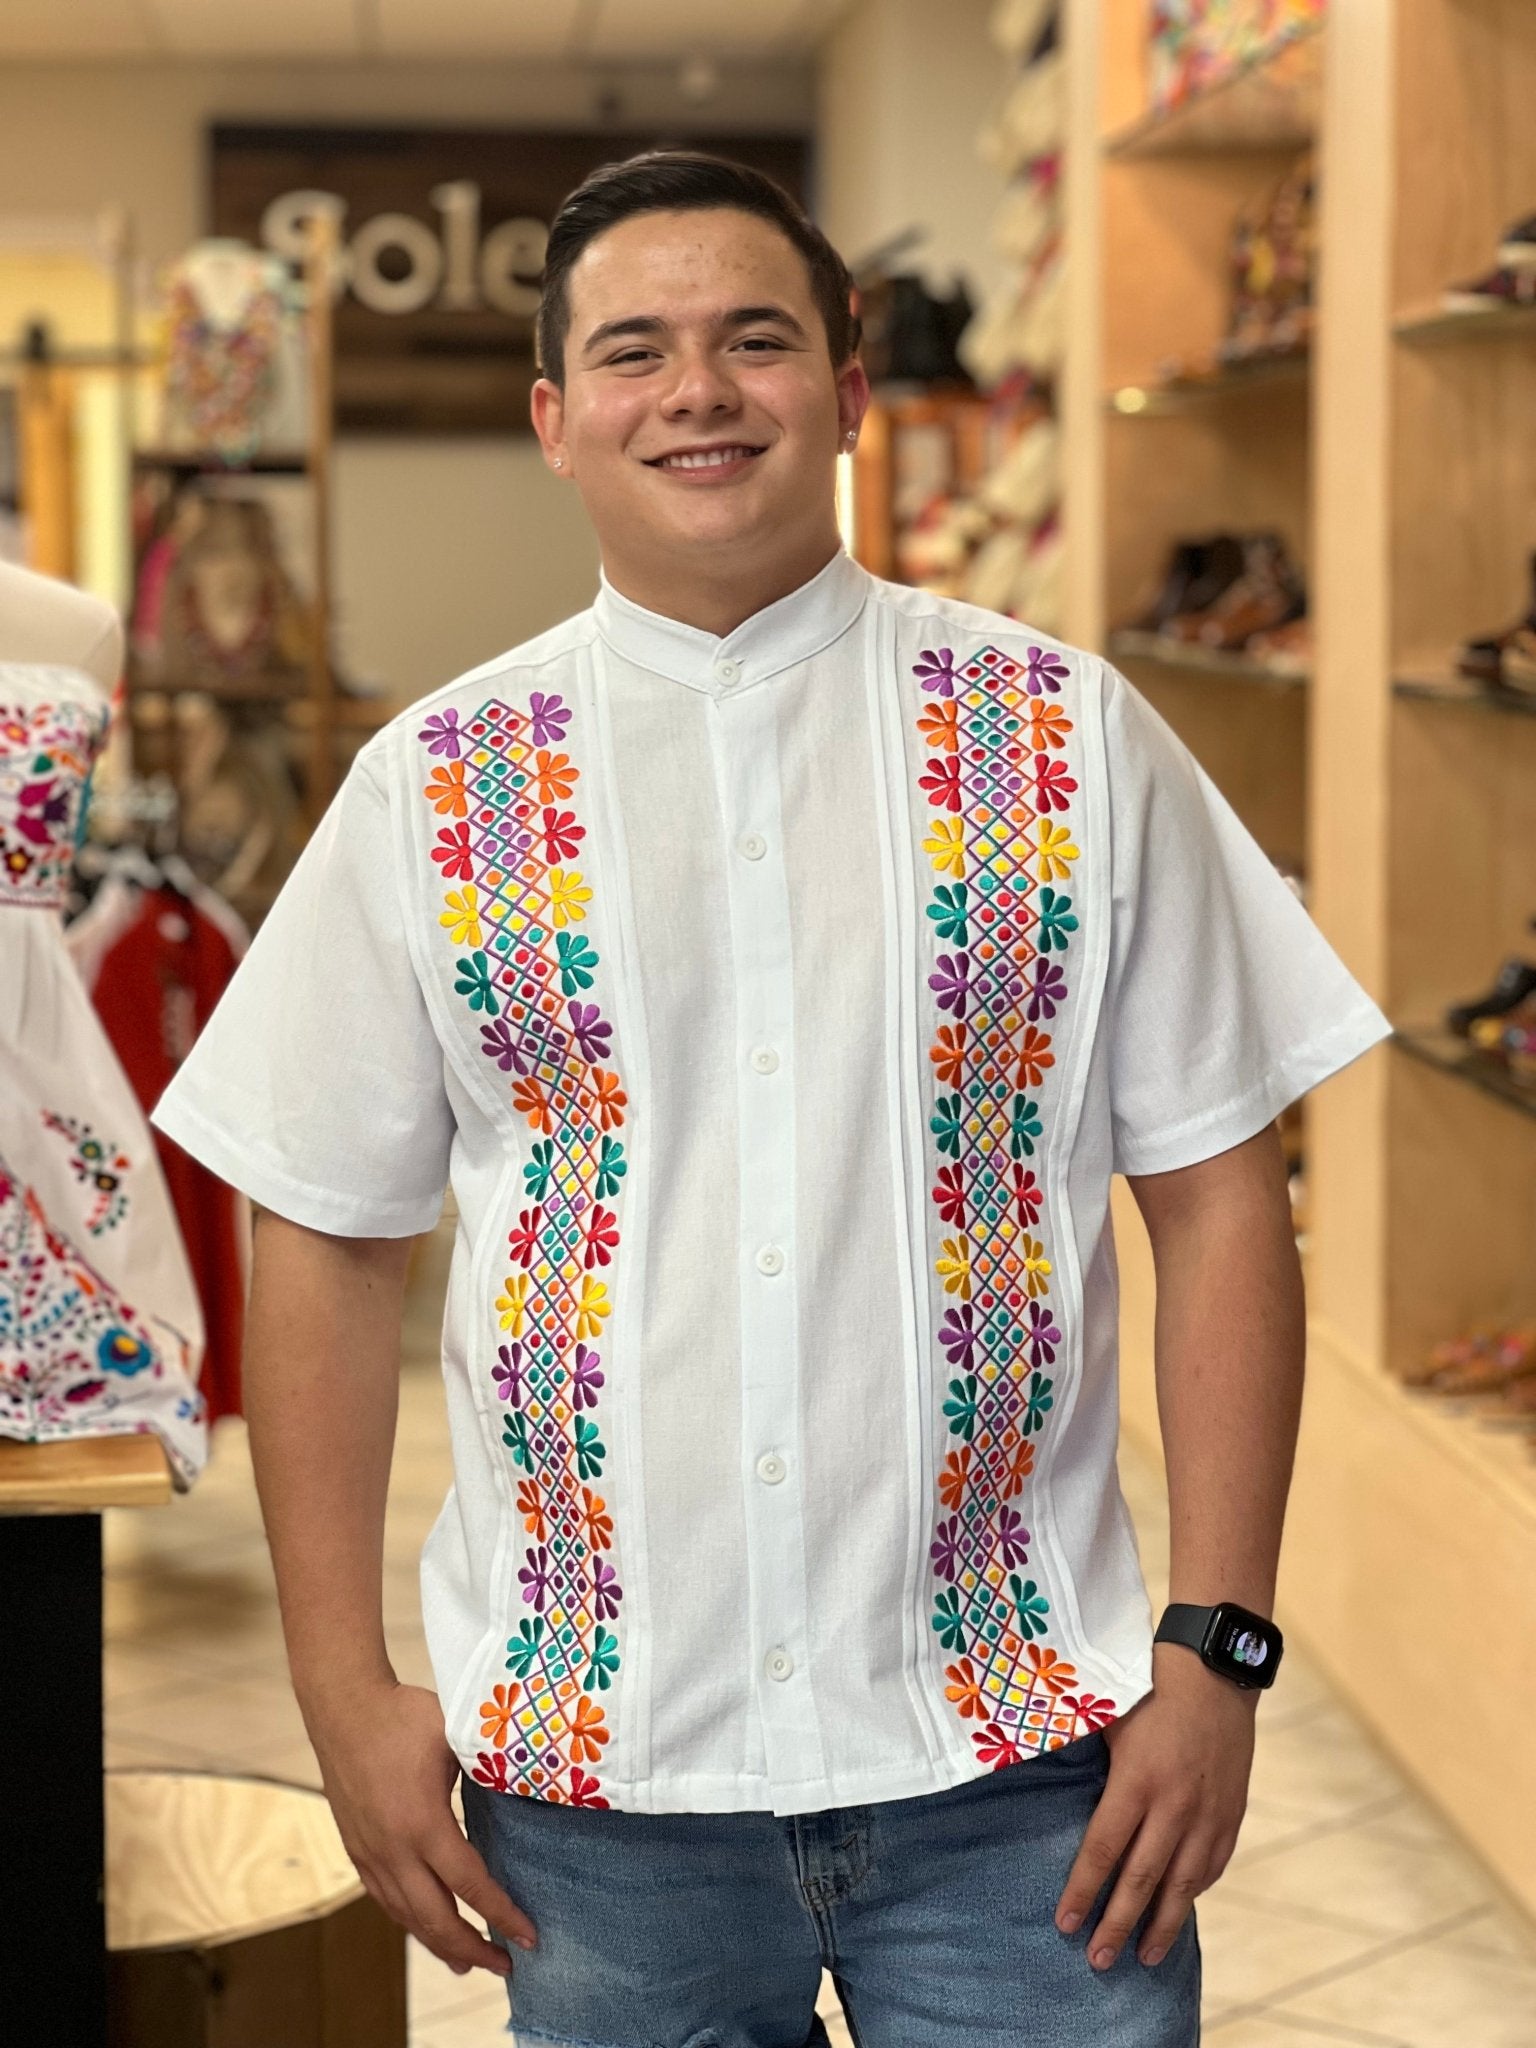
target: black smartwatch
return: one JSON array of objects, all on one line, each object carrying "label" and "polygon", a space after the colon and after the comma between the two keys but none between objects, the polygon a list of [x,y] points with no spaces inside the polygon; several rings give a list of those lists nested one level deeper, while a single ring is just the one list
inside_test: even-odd
[{"label": "black smartwatch", "polygon": [[1274,1683],[1283,1652],[1283,1635],[1274,1623],[1235,1603],[1223,1601],[1211,1607],[1173,1602],[1167,1607],[1155,1635],[1155,1642],[1175,1642],[1195,1650],[1209,1669],[1245,1689],[1266,1689]]}]

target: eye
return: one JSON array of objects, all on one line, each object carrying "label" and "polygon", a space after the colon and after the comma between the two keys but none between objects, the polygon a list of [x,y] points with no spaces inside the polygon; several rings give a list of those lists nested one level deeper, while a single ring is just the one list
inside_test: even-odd
[{"label": "eye", "polygon": [[759,350],[783,351],[784,345],[778,338],[770,336],[750,336],[737,343],[738,347]]}]

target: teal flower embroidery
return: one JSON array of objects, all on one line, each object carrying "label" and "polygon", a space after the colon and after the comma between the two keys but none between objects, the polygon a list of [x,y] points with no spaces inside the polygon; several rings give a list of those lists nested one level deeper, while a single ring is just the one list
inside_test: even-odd
[{"label": "teal flower embroidery", "polygon": [[514,1464],[528,1471],[533,1471],[534,1460],[527,1440],[527,1419],[522,1411],[514,1411],[503,1418],[502,1442],[511,1450]]},{"label": "teal flower embroidery", "polygon": [[1039,1105],[1021,1094],[1015,1095],[1010,1142],[1011,1155],[1016,1159],[1022,1156],[1033,1156],[1035,1149],[1034,1140],[1042,1135],[1043,1125],[1039,1117]]},{"label": "teal flower embroidery", "polygon": [[959,1651],[965,1647],[965,1633],[960,1590],[952,1587],[941,1593],[936,1600],[931,1624],[946,1650]]},{"label": "teal flower embroidery", "polygon": [[575,1443],[578,1473],[581,1478],[588,1479],[600,1476],[606,1449],[598,1434],[597,1424],[589,1419],[577,1418],[574,1425]]},{"label": "teal flower embroidery", "polygon": [[952,885],[938,885],[926,913],[935,924],[939,938],[949,943],[963,947],[968,944],[967,911],[967,886],[963,881]]},{"label": "teal flower embroidery", "polygon": [[526,1679],[537,1665],[547,1624],[541,1616],[524,1618],[519,1625],[519,1635],[508,1640],[506,1668],[520,1678]]},{"label": "teal flower embroidery", "polygon": [[612,1675],[618,1671],[620,1663],[617,1637],[609,1630],[597,1628],[588,1671],[583,1681],[583,1690],[591,1692],[595,1686],[606,1691],[612,1684]]},{"label": "teal flower embroidery", "polygon": [[492,987],[489,964],[484,951],[476,951],[458,962],[455,992],[467,997],[472,1011],[483,1011],[493,1016],[498,1015],[499,1005]]},{"label": "teal flower embroidery", "polygon": [[1046,1617],[1049,1611],[1049,1602],[1039,1591],[1035,1581],[1020,1581],[1016,1574],[1009,1578],[1009,1586],[1015,1603],[1019,1633],[1027,1640],[1046,1633]]},{"label": "teal flower embroidery", "polygon": [[563,993],[569,996],[592,985],[593,971],[599,963],[599,956],[583,935],[562,932],[556,935],[556,946],[558,957],[558,971]]},{"label": "teal flower embroidery", "polygon": [[949,1418],[950,1433],[963,1436],[967,1442],[971,1441],[978,1414],[978,1381],[975,1374],[966,1374],[964,1378],[951,1380],[949,1390],[953,1398],[943,1403],[943,1412]]},{"label": "teal flower embroidery", "polygon": [[601,1198],[610,1197],[618,1193],[620,1182],[628,1170],[622,1144],[610,1137],[604,1137],[602,1144],[596,1181],[596,1194]]},{"label": "teal flower embroidery", "polygon": [[959,1094],[936,1099],[930,1126],[940,1151],[956,1157],[960,1154],[963,1125],[964,1105]]},{"label": "teal flower embroidery", "polygon": [[542,1200],[546,1194],[554,1169],[554,1145],[552,1140],[543,1140],[533,1145],[530,1160],[524,1167],[525,1188],[529,1197],[536,1200]]},{"label": "teal flower embroidery", "polygon": [[1035,1370],[1031,1376],[1024,1414],[1023,1425],[1026,1435],[1033,1434],[1042,1427],[1047,1412],[1053,1405],[1053,1381]]},{"label": "teal flower embroidery", "polygon": [[1046,887],[1040,891],[1038,941],[1041,951],[1066,951],[1069,941],[1069,935],[1079,929],[1079,921],[1072,911],[1071,898]]}]

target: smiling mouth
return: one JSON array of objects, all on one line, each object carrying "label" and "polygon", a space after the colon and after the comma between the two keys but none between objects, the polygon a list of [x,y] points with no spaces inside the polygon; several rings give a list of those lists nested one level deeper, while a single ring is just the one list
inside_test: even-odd
[{"label": "smiling mouth", "polygon": [[706,450],[682,452],[649,459],[647,466],[670,472],[718,469],[759,456],[765,451],[762,447],[746,444],[734,444]]}]

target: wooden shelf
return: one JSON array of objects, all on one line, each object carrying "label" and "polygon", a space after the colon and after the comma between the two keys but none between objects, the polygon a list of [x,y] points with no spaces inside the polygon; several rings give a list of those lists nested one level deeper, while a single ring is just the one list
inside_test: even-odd
[{"label": "wooden shelf", "polygon": [[1279,388],[1306,389],[1311,372],[1311,350],[1304,349],[1282,354],[1257,357],[1228,366],[1208,376],[1178,378],[1144,384],[1125,384],[1106,393],[1105,408],[1119,418],[1154,418],[1187,411],[1193,407],[1258,390]]},{"label": "wooden shelf", "polygon": [[309,473],[310,459],[305,451],[258,453],[242,461],[227,461],[215,451],[181,451],[138,449],[133,452],[132,463],[135,470],[142,472],[162,472],[182,476],[205,475],[226,476],[253,475],[305,476]]},{"label": "wooden shelf", "polygon": [[1405,674],[1394,679],[1392,692],[1399,697],[1411,701],[1529,717],[1536,716],[1536,694],[1510,689],[1482,686],[1471,679],[1449,674],[1438,676]]},{"label": "wooden shelf", "polygon": [[1110,633],[1105,648],[1111,660],[1151,663],[1168,669],[1281,692],[1305,689],[1310,679],[1309,672],[1278,669],[1240,653],[1225,652],[1194,645],[1182,645],[1154,633],[1123,629]]},{"label": "wooden shelf", "polygon": [[[269,705],[282,710],[297,730],[314,731],[318,717],[317,706],[304,692],[302,683],[282,691],[258,681],[229,687],[190,682],[173,684],[135,683],[128,692],[130,706],[139,713],[147,699],[200,695],[210,698],[216,704],[236,703]],[[351,697],[338,694],[333,700],[330,721],[337,731],[374,730],[388,722],[395,710],[387,699]]]},{"label": "wooden shelf", "polygon": [[1485,309],[1457,312],[1435,307],[1404,314],[1394,322],[1394,333],[1399,340],[1411,346],[1436,346],[1464,342],[1536,341],[1536,305],[1517,307],[1493,305]]},{"label": "wooden shelf", "polygon": [[1321,23],[1293,37],[1268,56],[1238,71],[1171,110],[1154,112],[1103,137],[1101,146],[1106,156],[1121,160],[1170,155],[1274,152],[1304,148],[1316,132],[1320,105],[1323,33]]},{"label": "wooden shelf", "polygon": [[1501,1060],[1446,1030],[1431,1027],[1399,1028],[1392,1041],[1414,1058],[1469,1085],[1529,1117],[1536,1118],[1536,1088],[1522,1083]]}]

